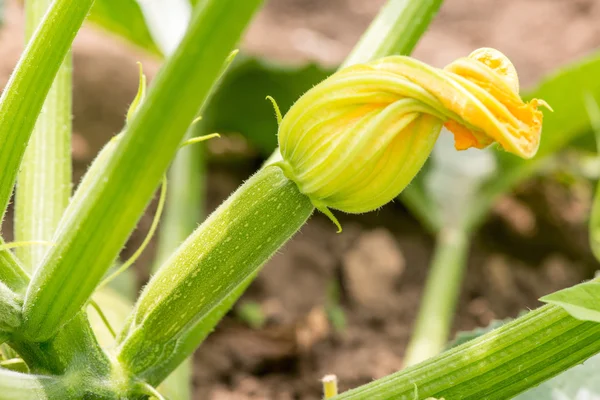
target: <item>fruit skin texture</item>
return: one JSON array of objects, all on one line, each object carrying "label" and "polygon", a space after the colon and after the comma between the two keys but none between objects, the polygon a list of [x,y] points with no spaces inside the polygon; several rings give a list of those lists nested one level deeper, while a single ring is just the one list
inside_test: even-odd
[{"label": "fruit skin texture", "polygon": [[498,50],[481,48],[439,70],[406,56],[392,56],[342,69],[307,92],[292,106],[281,122],[278,137],[282,160],[278,163],[286,174],[313,203],[319,209],[333,208],[350,213],[361,213],[377,209],[393,199],[409,184],[429,156],[442,127],[446,126],[454,135],[456,149],[483,148],[496,142],[505,150],[524,158],[532,158],[538,149],[542,123],[542,114],[538,106],[547,104],[540,99],[524,103],[520,97],[517,73],[511,62]]}]

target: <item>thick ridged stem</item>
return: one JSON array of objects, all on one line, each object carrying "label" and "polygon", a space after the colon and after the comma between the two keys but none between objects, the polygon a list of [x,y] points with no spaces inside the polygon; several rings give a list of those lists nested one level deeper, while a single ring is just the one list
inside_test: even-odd
[{"label": "thick ridged stem", "polygon": [[[68,52],[56,75],[54,82],[48,93],[46,100],[39,115],[21,164],[21,169],[17,178],[17,185],[15,205],[15,241],[50,241],[61,217],[68,204],[71,191],[71,123],[72,89],[72,64],[71,53]],[[27,0],[25,4],[26,24],[26,40],[30,39],[52,2],[51,0]],[[25,267],[31,272],[41,260],[48,248],[42,245],[21,247],[16,252]]]},{"label": "thick ridged stem", "polygon": [[0,221],[3,216],[13,189],[19,167],[31,134],[48,92],[77,32],[90,9],[94,0],[55,0],[44,17],[43,21],[33,35],[0,98],[0,165]]},{"label": "thick ridged stem", "polygon": [[[4,167],[0,176],[0,214],[3,213],[20,163],[31,135],[30,145],[22,169],[21,190],[17,197],[17,214],[24,218],[17,217],[16,240],[49,240],[69,200],[71,176],[70,145],[71,105],[71,65],[69,47],[94,0],[86,0],[75,2],[68,1],[28,0],[26,6],[26,38],[30,41],[3,94],[0,104],[0,140],[3,144],[0,153],[0,162]],[[16,341],[12,337],[8,338],[10,343],[28,363],[31,369],[53,373],[62,373],[77,362],[96,372],[108,372],[108,361],[96,342],[85,317],[80,317],[49,342],[41,344],[34,344]],[[22,254],[28,262],[24,265],[7,249],[0,250],[0,276],[5,284],[16,292],[23,294],[29,282],[29,277],[25,271],[39,261],[47,247],[33,245],[21,248],[26,250]],[[0,238],[0,247],[5,244]]]},{"label": "thick ridged stem", "polygon": [[544,306],[495,330],[419,364],[339,395],[334,399],[388,400],[413,400],[416,385],[421,399],[426,397],[469,400],[503,400],[508,399],[582,362],[600,351],[600,324],[576,320],[558,306]]},{"label": "thick ridged stem", "polygon": [[98,284],[119,253],[137,223],[180,145],[186,131],[220,74],[222,67],[254,13],[261,4],[261,0],[205,0],[197,3],[192,22],[177,51],[170,57],[154,80],[146,98],[136,112],[99,175],[89,186],[84,201],[71,203],[62,220],[54,239],[55,245],[49,249],[47,255],[33,277],[25,299],[21,335],[25,340],[44,341],[51,337],[84,307]]}]

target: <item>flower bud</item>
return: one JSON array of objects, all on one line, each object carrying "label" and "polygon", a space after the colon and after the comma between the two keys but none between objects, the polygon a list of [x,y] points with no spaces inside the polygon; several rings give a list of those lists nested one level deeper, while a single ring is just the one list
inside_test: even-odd
[{"label": "flower bud", "polygon": [[456,149],[482,148],[496,142],[506,150],[524,158],[531,158],[538,149],[543,114],[537,108],[545,103],[538,99],[525,104],[519,96],[518,78],[512,63],[495,49],[479,49],[467,57],[460,58],[443,69],[434,68],[409,57],[393,56],[342,69],[307,92],[292,106],[281,122],[278,138],[283,161],[278,163],[287,174],[321,211],[331,208],[351,213],[359,213],[374,210],[395,198],[414,177],[428,157],[444,124],[454,135]]}]

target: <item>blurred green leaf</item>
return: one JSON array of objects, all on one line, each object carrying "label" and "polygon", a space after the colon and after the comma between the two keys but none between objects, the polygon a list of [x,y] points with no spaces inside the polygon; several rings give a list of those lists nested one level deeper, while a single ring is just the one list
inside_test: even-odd
[{"label": "blurred green leaf", "polygon": [[152,53],[160,55],[160,51],[154,42],[146,24],[145,18],[139,5],[136,0],[99,0],[95,2],[88,19],[92,22],[115,34],[119,35],[146,50]]},{"label": "blurred green leaf", "polygon": [[[124,298],[132,302],[135,300],[138,294],[138,285],[135,270],[132,268],[128,268],[120,273],[117,277],[108,283],[108,287],[116,292]],[[123,262],[118,261],[109,271],[106,276],[109,276],[120,268]]]},{"label": "blurred green leaf", "polygon": [[[598,260],[600,260],[600,185],[597,185],[590,216],[589,229],[589,242],[593,253]],[[595,134],[596,141],[596,145],[599,149],[598,153],[600,153],[600,108],[597,101],[589,94],[586,97],[586,108],[589,115],[593,130]]]},{"label": "blurred green leaf", "polygon": [[283,114],[306,91],[334,71],[312,64],[296,67],[279,65],[254,58],[240,57],[233,64],[212,99],[203,115],[203,120],[208,132],[239,132],[245,135],[252,144],[257,147],[263,155],[268,156],[277,147],[277,122],[271,103],[265,99],[267,95],[272,96],[277,102]]},{"label": "blurred green leaf", "polygon": [[192,8],[189,0],[169,0],[168,2],[161,0],[137,0],[149,32],[155,43],[164,56],[168,56],[174,52],[183,37],[191,19]]},{"label": "blurred green leaf", "polygon": [[345,312],[341,305],[341,291],[340,282],[336,279],[332,279],[327,286],[325,309],[328,319],[336,332],[344,332],[347,327],[347,320]]},{"label": "blurred green leaf", "polygon": [[474,329],[470,331],[458,331],[453,341],[448,344],[448,349],[461,345],[467,342],[485,334],[499,327],[512,320],[511,318],[501,320],[493,320],[485,327],[479,327]]},{"label": "blurred green leaf", "polygon": [[256,302],[251,301],[247,301],[236,307],[236,312],[237,316],[249,326],[254,329],[260,329],[265,325],[266,321],[266,317],[264,313],[260,304]]},{"label": "blurred green leaf", "polygon": [[600,322],[600,282],[590,281],[552,293],[541,298],[540,301],[551,304],[557,305],[563,308],[575,318],[588,321]]},{"label": "blurred green leaf", "polygon": [[544,128],[542,134],[542,139],[536,159],[544,157],[564,147],[577,137],[583,134],[591,132],[592,128],[586,108],[586,96],[590,95],[597,100],[600,99],[600,52],[595,52],[589,56],[559,69],[554,73],[543,79],[541,83],[533,90],[529,91],[525,96],[526,99],[538,98],[546,101],[553,108],[554,112],[544,111]]},{"label": "blurred green leaf", "polygon": [[[124,297],[111,288],[107,287],[93,294],[93,299],[100,308],[114,331],[119,332],[124,325],[127,318],[133,307],[132,301]],[[104,348],[110,348],[115,346],[115,339],[106,325],[96,310],[88,306],[88,316],[93,330],[100,344]]]}]

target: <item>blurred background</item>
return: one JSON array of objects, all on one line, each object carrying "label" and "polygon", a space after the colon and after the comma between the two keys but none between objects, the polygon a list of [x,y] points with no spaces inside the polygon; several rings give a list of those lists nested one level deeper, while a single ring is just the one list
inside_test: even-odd
[{"label": "blurred background", "polygon": [[[240,302],[196,353],[194,379],[198,399],[314,399],[320,397],[320,378],[327,373],[336,373],[344,390],[400,370],[434,249],[434,236],[399,200],[374,213],[356,216],[337,214],[345,230],[339,235],[331,222],[318,213],[267,265]],[[539,306],[538,297],[592,277],[598,266],[588,246],[588,217],[599,165],[568,150],[555,157],[562,162],[542,170],[496,200],[483,225],[474,232],[452,333],[467,331],[518,315],[521,311]],[[270,0],[254,21],[241,46],[242,55],[237,74],[223,83],[224,93],[215,95],[216,111],[206,118],[208,126],[224,134],[223,138],[206,143],[207,181],[205,212],[210,212],[262,163],[275,144],[276,127],[271,105],[263,98],[272,93],[285,111],[294,99],[285,95],[309,86],[335,69],[344,59],[385,1],[381,0]],[[479,47],[495,47],[507,55],[516,66],[523,88],[534,88],[542,77],[559,67],[592,53],[600,44],[600,0],[447,0],[412,55],[439,68]],[[124,117],[137,88],[137,61],[141,61],[150,80],[160,66],[161,58],[89,23],[76,39],[74,47],[74,178],[76,183],[102,145],[123,127]],[[18,1],[4,0],[4,22],[0,32],[0,85],[4,86],[23,48],[23,11]],[[138,289],[148,278],[157,237],[136,264],[136,282]],[[127,246],[124,257],[136,250],[150,225],[155,207],[153,203]],[[3,230],[10,241],[12,215],[7,216]],[[292,90],[281,85],[282,78],[298,85]],[[237,92],[225,90],[239,84]]]}]

